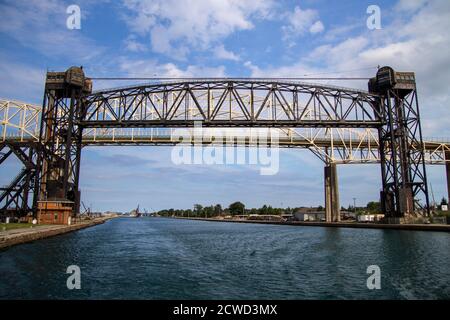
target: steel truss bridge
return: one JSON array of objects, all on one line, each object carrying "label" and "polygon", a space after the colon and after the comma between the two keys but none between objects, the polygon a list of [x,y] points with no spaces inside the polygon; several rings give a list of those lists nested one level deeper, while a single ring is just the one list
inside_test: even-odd
[{"label": "steel truss bridge", "polygon": [[[182,143],[189,143],[193,145],[199,141],[204,145],[218,145],[229,144],[238,146],[257,147],[261,133],[267,135],[267,144],[271,143],[272,137],[276,135],[276,144],[282,148],[302,148],[310,150],[325,163],[346,164],[380,163],[380,144],[376,130],[370,129],[338,128],[271,128],[264,130],[255,130],[251,128],[218,130],[214,128],[204,128],[201,135],[196,134],[195,129],[187,129],[183,131],[187,137],[183,139],[176,135],[176,129],[170,128],[90,128],[84,130],[82,136],[82,146],[112,146],[116,145],[157,146],[172,146]],[[5,149],[10,145],[16,145],[25,147],[29,144],[38,143],[42,107],[35,105],[13,100],[0,99],[1,138],[0,143]],[[434,138],[424,138],[422,146],[414,146],[414,148],[422,148],[425,155],[425,164],[444,165],[450,161],[445,159],[445,153],[450,151],[450,140]],[[2,152],[2,161],[6,160],[5,156],[12,155],[14,151]],[[218,134],[225,135],[224,139],[217,139]],[[190,112],[195,112],[191,107]]]},{"label": "steel truss bridge", "polygon": [[[426,214],[429,208],[425,163],[446,165],[448,172],[450,161],[450,143],[422,138],[416,88],[393,87],[374,92],[280,80],[228,79],[204,79],[156,83],[91,92],[87,88],[87,77],[81,85],[65,80],[59,83],[52,81],[48,74],[43,107],[9,100],[0,100],[1,137],[0,142],[0,166],[10,156],[16,156],[23,164],[22,170],[0,194],[0,209],[4,212],[14,211],[18,214],[35,213],[38,200],[67,199],[74,202],[73,212],[79,211],[80,194],[78,189],[81,151],[83,147],[95,145],[174,145],[182,142],[176,131],[181,128],[191,144],[200,141],[196,125],[202,123],[201,144],[222,144],[226,142],[241,146],[258,146],[258,141],[253,137],[265,135],[270,144],[276,136],[276,146],[309,149],[325,163],[325,202],[327,221],[339,221],[339,199],[336,164],[367,163],[381,163],[382,179],[381,201],[387,217],[397,218],[416,213]],[[420,195],[425,202],[420,209],[416,200]],[[218,133],[227,135],[228,140],[216,139]]]}]

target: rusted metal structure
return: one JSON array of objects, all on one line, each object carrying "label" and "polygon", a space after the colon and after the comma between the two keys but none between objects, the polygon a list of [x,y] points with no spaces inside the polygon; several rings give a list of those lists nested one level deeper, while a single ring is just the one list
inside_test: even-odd
[{"label": "rusted metal structure", "polygon": [[65,72],[47,72],[44,97],[40,126],[39,143],[41,147],[38,159],[38,179],[36,179],[35,196],[40,201],[53,201],[57,202],[64,201],[70,201],[74,203],[73,212],[79,212],[80,200],[80,193],[78,188],[81,151],[82,128],[78,124],[82,119],[82,108],[84,96],[91,93],[92,83],[90,79],[86,78],[82,69],[78,67],[71,67]]},{"label": "rusted metal structure", "polygon": [[[267,128],[269,136],[272,129],[279,133],[279,147],[306,147],[325,162],[325,194],[328,221],[339,219],[339,197],[336,164],[382,162],[382,189],[381,198],[387,217],[397,218],[419,211],[425,214],[429,207],[425,168],[425,160],[429,163],[448,163],[444,153],[450,149],[446,143],[424,143],[422,139],[414,73],[400,73],[384,66],[369,83],[369,92],[365,91],[281,80],[223,79],[191,79],[104,90],[91,93],[92,83],[84,74],[82,68],[71,68],[65,72],[48,72],[42,110],[34,113],[12,129],[3,128],[2,149],[14,143],[28,149],[34,142],[32,173],[24,174],[34,187],[34,203],[28,208],[36,212],[37,201],[70,201],[74,203],[73,212],[78,212],[80,203],[78,186],[81,148],[85,145],[172,145],[180,142],[171,135],[173,128],[184,128],[192,134],[192,141],[195,141],[195,123],[200,122],[205,129],[232,128],[241,132],[236,137],[236,145],[254,145],[248,134],[254,128]],[[17,183],[7,192],[7,197],[13,198],[13,190],[20,190]],[[425,201],[420,208],[415,200],[420,197]]]},{"label": "rusted metal structure", "polygon": [[25,215],[36,208],[36,202],[37,198],[33,197],[37,183],[38,161],[38,155],[41,150],[39,143],[34,141],[25,142],[5,141],[0,144],[0,166],[9,158],[15,156],[21,164],[21,168],[18,174],[13,178],[9,184],[0,189],[0,197],[1,209],[5,215],[10,211],[15,215]]},{"label": "rusted metal structure", "polygon": [[416,87],[415,76],[413,72],[395,72],[391,67],[383,67],[378,70],[376,77],[369,80],[369,91],[380,95],[378,104],[383,114],[383,125],[379,127],[380,152],[383,188],[381,194],[381,202],[383,211],[387,216],[396,219],[415,212],[417,205],[414,200],[421,194],[425,200],[424,208],[429,215],[429,201],[424,152],[422,148],[415,148],[410,146],[423,144],[422,133]]}]

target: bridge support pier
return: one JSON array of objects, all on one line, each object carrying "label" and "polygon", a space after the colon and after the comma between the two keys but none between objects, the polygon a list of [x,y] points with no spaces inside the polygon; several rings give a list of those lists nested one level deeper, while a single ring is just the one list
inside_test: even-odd
[{"label": "bridge support pier", "polygon": [[335,163],[330,163],[325,166],[324,171],[324,177],[325,199],[325,214],[327,222],[336,222],[340,221],[340,212],[339,193],[338,178],[337,171],[337,167]]},{"label": "bridge support pier", "polygon": [[445,164],[446,170],[447,184],[447,188],[448,196],[447,200],[450,201],[450,151],[446,151],[445,154],[445,160],[446,160]]}]

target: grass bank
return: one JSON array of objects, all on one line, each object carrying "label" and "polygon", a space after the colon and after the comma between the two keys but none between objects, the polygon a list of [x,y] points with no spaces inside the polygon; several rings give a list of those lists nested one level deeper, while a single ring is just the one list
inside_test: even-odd
[{"label": "grass bank", "polygon": [[35,227],[33,224],[29,223],[7,223],[9,224],[4,223],[0,223],[0,231],[6,231],[15,229],[26,228],[31,228]]}]

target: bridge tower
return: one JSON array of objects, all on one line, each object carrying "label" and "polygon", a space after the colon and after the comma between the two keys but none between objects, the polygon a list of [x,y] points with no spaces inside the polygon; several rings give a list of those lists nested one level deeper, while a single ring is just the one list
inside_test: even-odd
[{"label": "bridge tower", "polygon": [[[379,105],[384,118],[383,124],[378,131],[380,143],[380,149],[382,180],[381,204],[387,218],[395,222],[399,222],[401,218],[419,213],[421,207],[425,214],[429,215],[429,199],[424,157],[423,144],[415,77],[414,72],[397,72],[389,67],[383,67],[378,70],[376,77],[369,80],[369,92],[380,94]],[[423,205],[419,205],[419,195],[424,201]]]},{"label": "bridge tower", "polygon": [[64,203],[64,207],[70,207],[73,213],[79,212],[80,194],[78,187],[80,163],[82,130],[78,123],[82,116],[83,95],[91,93],[92,87],[92,81],[85,77],[82,67],[71,67],[65,72],[47,72],[41,120],[39,141],[42,149],[40,153],[38,162],[39,170],[39,177],[36,181],[34,200],[34,207],[39,209],[46,208],[55,208],[55,203]]}]

